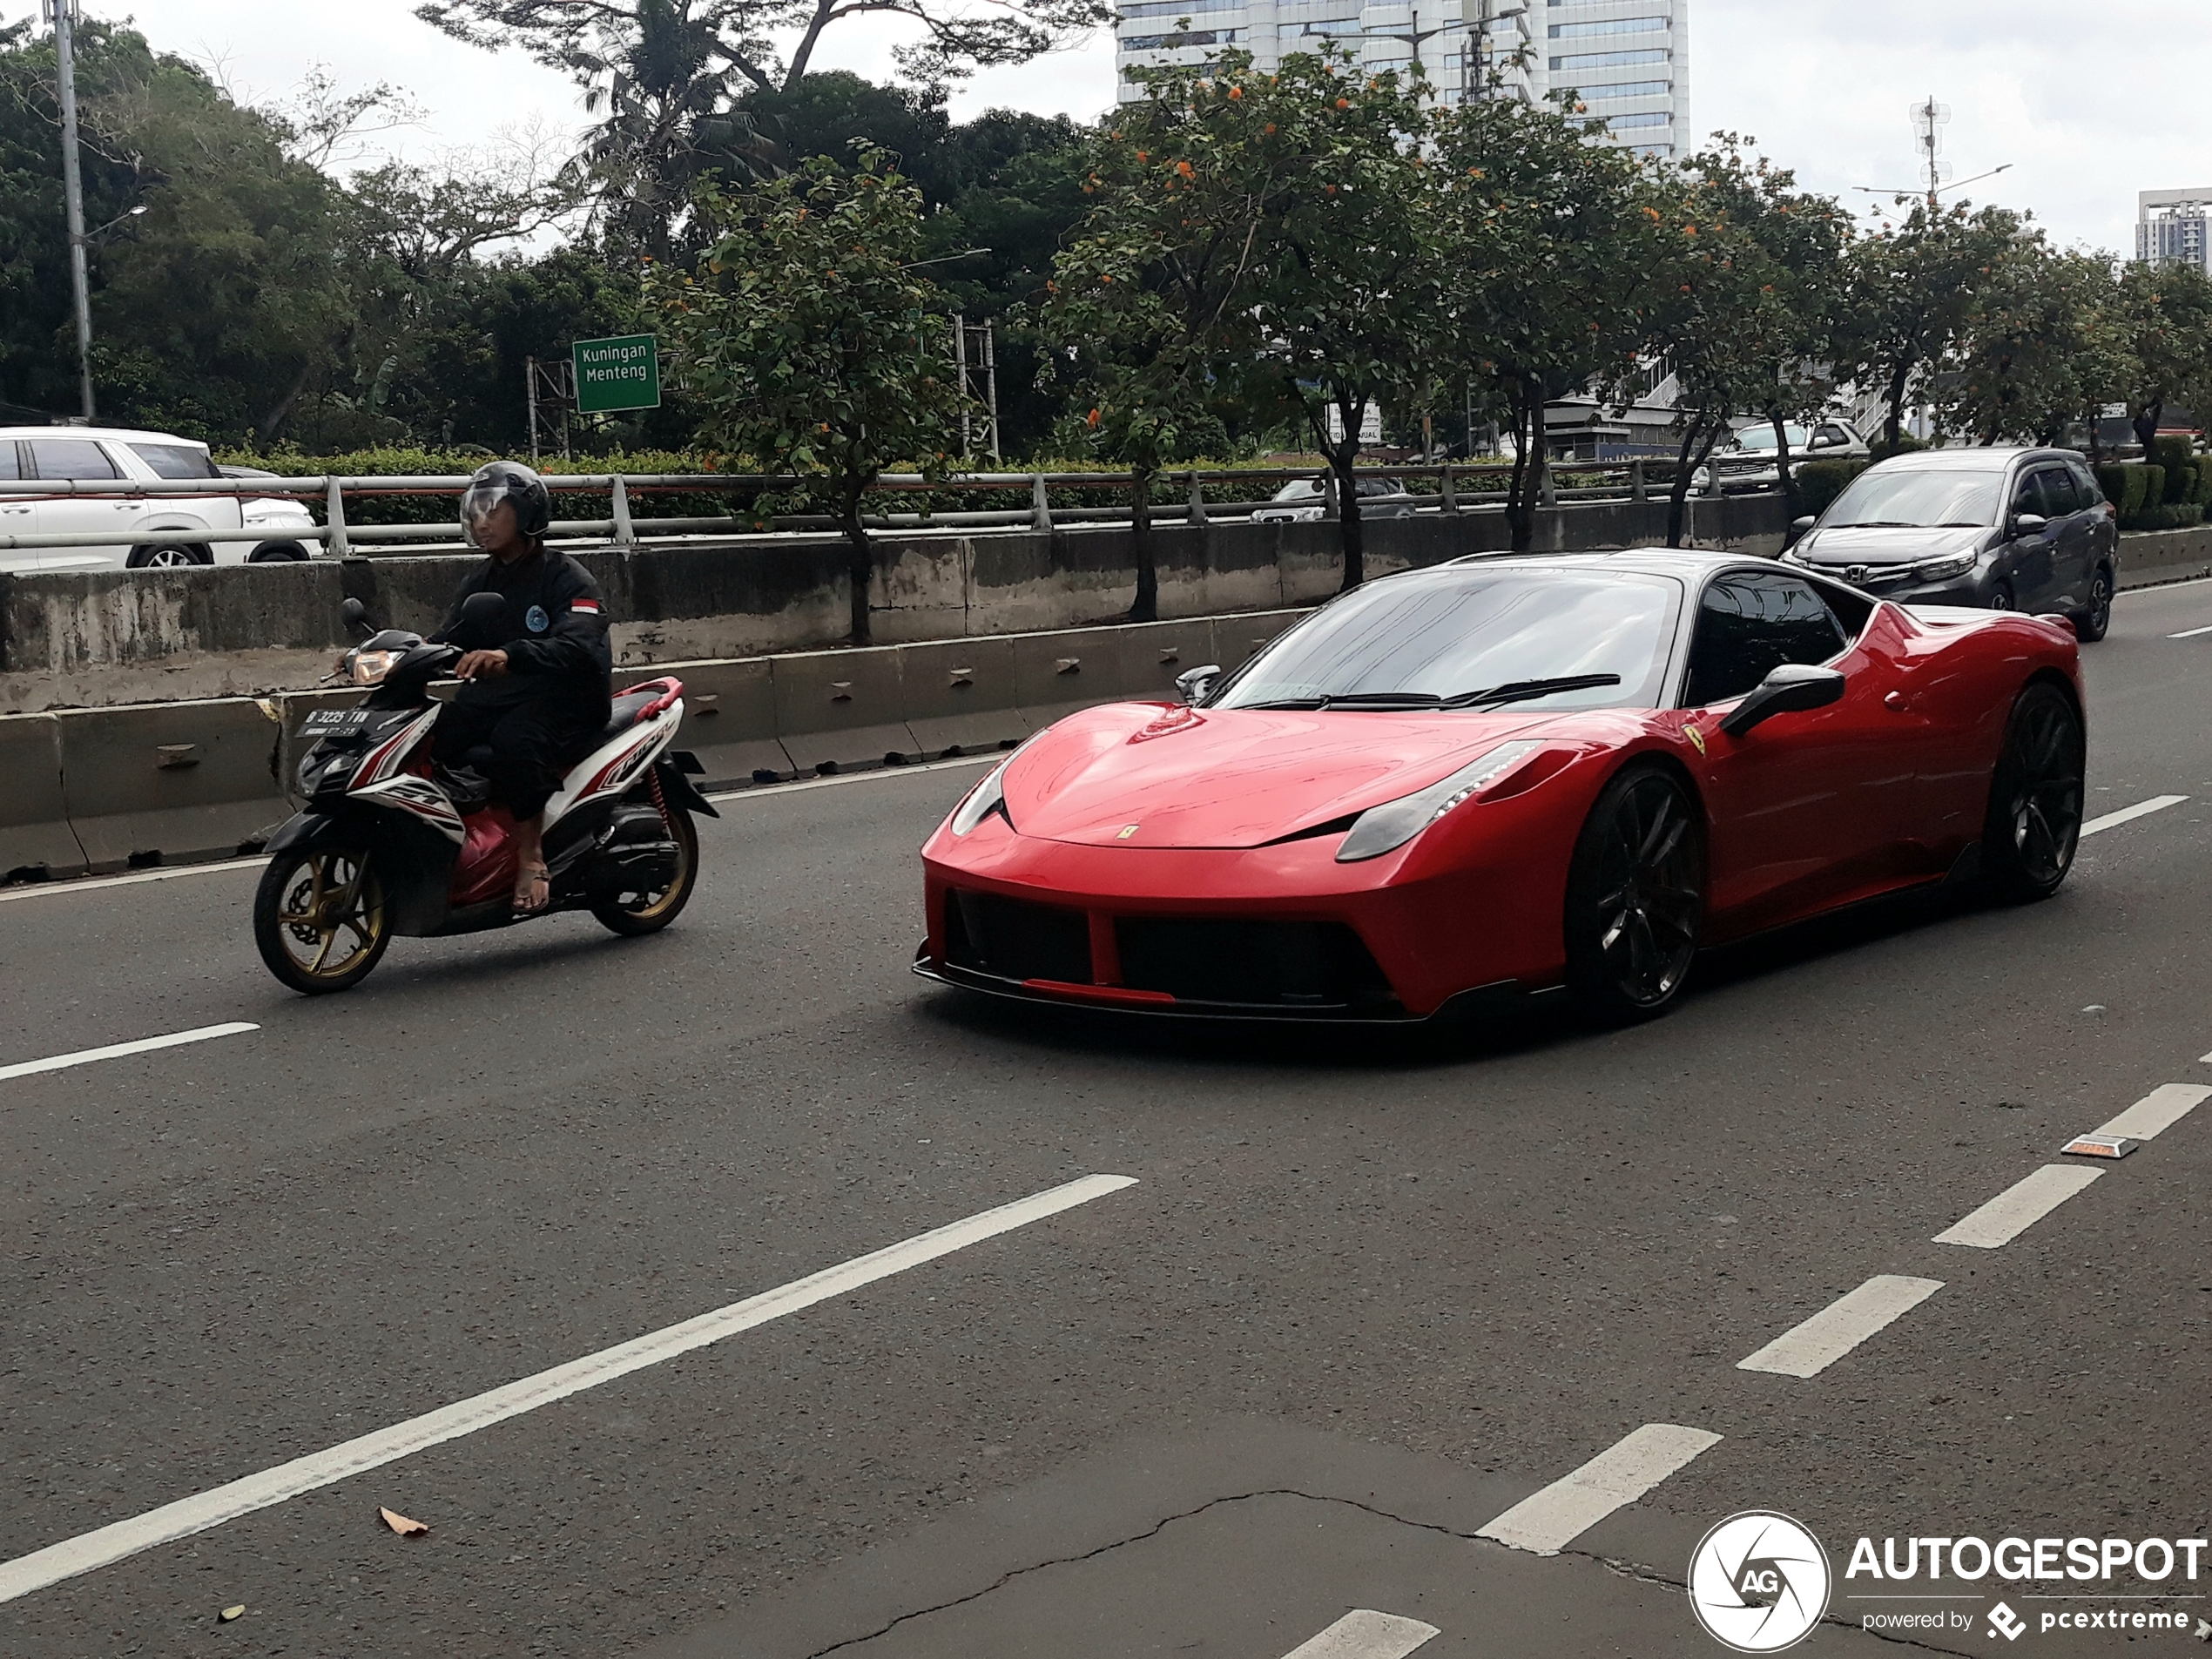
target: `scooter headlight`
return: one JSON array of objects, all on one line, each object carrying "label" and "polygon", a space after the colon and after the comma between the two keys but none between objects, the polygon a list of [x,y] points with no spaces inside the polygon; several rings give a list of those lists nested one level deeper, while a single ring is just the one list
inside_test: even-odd
[{"label": "scooter headlight", "polygon": [[381,683],[402,654],[397,651],[357,651],[353,655],[350,676],[354,684],[364,686],[375,686]]}]

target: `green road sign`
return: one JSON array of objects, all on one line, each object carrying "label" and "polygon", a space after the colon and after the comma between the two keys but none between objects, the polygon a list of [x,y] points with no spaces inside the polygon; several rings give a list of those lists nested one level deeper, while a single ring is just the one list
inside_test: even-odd
[{"label": "green road sign", "polygon": [[656,339],[652,335],[636,335],[575,342],[572,348],[577,407],[579,413],[601,413],[658,407],[661,401]]}]

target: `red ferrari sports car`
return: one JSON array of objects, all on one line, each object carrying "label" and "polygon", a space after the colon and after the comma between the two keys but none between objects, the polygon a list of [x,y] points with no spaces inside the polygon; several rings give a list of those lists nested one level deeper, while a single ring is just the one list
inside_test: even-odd
[{"label": "red ferrari sports car", "polygon": [[2048,896],[2069,870],[2082,820],[2085,732],[2075,637],[2063,618],[1892,604],[1784,563],[1702,552],[1644,550],[1547,557],[1482,556],[1373,581],[1321,608],[1229,675],[1208,667],[1184,676],[1185,704],[1123,703],[1088,709],[1038,732],[980,781],[923,847],[928,931],[915,970],[958,987],[1041,1001],[1192,1015],[1411,1021],[1465,1012],[1498,997],[1568,988],[1594,1015],[1619,1022],[1656,1015],[1679,996],[1697,950],[1910,886],[1973,877],[2006,901]]}]

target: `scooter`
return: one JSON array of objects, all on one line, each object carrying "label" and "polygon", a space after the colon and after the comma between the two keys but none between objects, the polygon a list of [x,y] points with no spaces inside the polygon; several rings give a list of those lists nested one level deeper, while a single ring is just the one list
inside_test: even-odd
[{"label": "scooter", "polygon": [[[464,654],[459,644],[428,642],[409,631],[381,630],[346,653],[331,678],[370,689],[357,708],[314,710],[303,721],[297,785],[307,804],[273,834],[253,910],[255,941],[268,969],[287,986],[310,995],[350,989],[374,968],[395,935],[450,936],[583,908],[616,934],[637,935],[664,928],[683,910],[696,884],[699,851],[692,814],[719,816],[691,779],[703,769],[691,753],[669,751],[684,714],[682,683],[668,677],[627,688],[614,698],[611,718],[545,807],[543,844],[551,894],[546,909],[519,917],[511,907],[518,863],[512,813],[489,798],[486,749],[448,768],[433,760],[433,736],[443,707],[428,688]],[[462,634],[496,626],[505,606],[496,595],[476,595],[463,605]],[[360,601],[347,599],[344,616],[355,630],[369,625]]]}]

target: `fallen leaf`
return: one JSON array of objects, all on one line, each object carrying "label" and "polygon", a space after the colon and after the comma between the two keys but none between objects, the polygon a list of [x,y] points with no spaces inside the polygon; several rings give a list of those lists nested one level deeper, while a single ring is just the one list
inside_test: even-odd
[{"label": "fallen leaf", "polygon": [[222,1609],[219,1615],[219,1621],[226,1622],[233,1621],[242,1616],[247,1609],[245,1604],[238,1604]]},{"label": "fallen leaf", "polygon": [[391,1531],[403,1537],[416,1537],[426,1535],[429,1529],[427,1525],[401,1514],[387,1507],[379,1507],[380,1517]]}]

